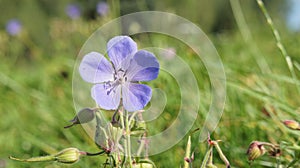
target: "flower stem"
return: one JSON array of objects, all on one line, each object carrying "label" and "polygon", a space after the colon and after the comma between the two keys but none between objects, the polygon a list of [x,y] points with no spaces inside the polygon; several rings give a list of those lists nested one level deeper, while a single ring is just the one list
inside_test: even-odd
[{"label": "flower stem", "polygon": [[[191,147],[191,136],[189,136],[188,139],[186,150],[185,158],[190,159]],[[192,160],[189,161],[191,162],[184,161],[184,168],[189,168],[191,165]]]},{"label": "flower stem", "polygon": [[213,153],[212,149],[214,148],[211,148],[209,153],[209,157],[207,163],[207,165],[213,165]]},{"label": "flower stem", "polygon": [[130,167],[134,166],[132,165],[131,154],[131,148],[130,133],[130,127],[129,118],[128,111],[125,110],[125,120],[126,132],[125,136],[126,134],[126,143],[125,141],[127,148],[126,152],[126,156],[127,156]]},{"label": "flower stem", "polygon": [[121,124],[123,131],[125,131],[125,141],[124,145],[125,157],[124,163],[128,163],[129,161],[129,166],[132,167],[133,167],[132,163],[131,154],[131,150],[130,133],[130,129],[129,116],[128,111],[124,110],[123,106],[122,108],[121,106],[119,109]]},{"label": "flower stem", "polygon": [[225,163],[227,168],[230,168],[230,164],[228,160],[224,154],[223,153],[220,147],[219,146],[217,141],[213,141],[215,142],[214,145],[222,161]]},{"label": "flower stem", "polygon": [[105,151],[100,151],[102,152],[94,153],[85,152],[87,156],[95,156],[105,154]]},{"label": "flower stem", "polygon": [[[119,111],[120,120],[122,129],[123,132],[125,129],[124,118],[123,107],[120,107],[118,111]],[[124,152],[125,150],[124,157],[125,155],[123,162],[121,163],[126,163],[127,159],[126,154],[127,156],[126,152],[127,154],[127,142],[126,142],[124,144]],[[125,137],[125,142],[126,140],[126,139]]]},{"label": "flower stem", "polygon": [[142,151],[144,148],[147,140],[146,139],[146,134],[145,132],[140,141],[140,145],[137,152],[137,156],[140,156],[142,152]]},{"label": "flower stem", "polygon": [[203,160],[200,168],[205,168],[208,163],[211,162],[212,162],[211,151],[212,153],[213,146],[209,146],[209,148]]},{"label": "flower stem", "polygon": [[50,161],[54,161],[56,160],[55,156],[51,155],[49,155],[47,156],[35,157],[27,159],[23,159],[17,158],[10,156],[9,155],[9,159],[23,162],[39,162]]},{"label": "flower stem", "polygon": [[129,118],[129,123],[127,124],[131,125],[132,122],[137,114],[139,114],[145,110],[139,110],[141,111],[136,111],[132,113],[132,114]]}]

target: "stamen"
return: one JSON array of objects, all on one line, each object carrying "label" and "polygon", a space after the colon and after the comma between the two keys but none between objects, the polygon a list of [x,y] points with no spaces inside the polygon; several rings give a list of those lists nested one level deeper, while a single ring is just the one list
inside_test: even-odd
[{"label": "stamen", "polygon": [[104,89],[107,90],[107,95],[108,95],[113,91],[115,94],[116,92],[116,87],[121,84],[122,84],[127,81],[127,79],[126,72],[128,71],[124,71],[124,70],[120,68],[117,72],[115,71],[113,75],[114,75],[114,81],[105,82],[104,85]]}]

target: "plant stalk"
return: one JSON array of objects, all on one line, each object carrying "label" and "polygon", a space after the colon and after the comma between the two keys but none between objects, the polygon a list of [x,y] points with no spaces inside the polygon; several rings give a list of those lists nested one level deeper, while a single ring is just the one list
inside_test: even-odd
[{"label": "plant stalk", "polygon": [[125,142],[127,147],[126,156],[127,156],[130,167],[133,167],[132,163],[131,154],[131,148],[130,133],[130,129],[129,116],[128,111],[125,110],[125,119],[126,135],[125,133],[126,137],[126,142]]}]

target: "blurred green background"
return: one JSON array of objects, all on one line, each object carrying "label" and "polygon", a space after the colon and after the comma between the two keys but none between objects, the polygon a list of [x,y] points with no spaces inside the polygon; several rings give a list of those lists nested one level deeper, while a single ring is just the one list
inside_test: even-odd
[{"label": "blurred green background", "polygon": [[[81,47],[90,35],[102,25],[121,15],[144,10],[156,10],[174,13],[191,21],[200,26],[213,42],[221,57],[225,68],[227,79],[227,98],[223,116],[218,127],[212,135],[213,139],[222,139],[220,145],[233,167],[248,167],[248,163],[246,153],[248,146],[252,140],[266,141],[278,144],[283,141],[298,143],[298,133],[286,129],[280,122],[285,119],[292,119],[299,120],[299,85],[300,81],[292,79],[286,61],[276,46],[276,42],[269,27],[255,1],[220,0],[193,0],[189,1],[169,0],[162,1],[146,0],[103,1],[95,0],[60,1],[36,0],[27,1],[11,0],[0,0],[0,92],[0,168],[31,167],[100,167],[106,157],[84,157],[76,164],[68,166],[57,163],[20,163],[7,159],[11,155],[23,158],[49,154],[71,146],[88,151],[97,151],[97,147],[80,126],[66,130],[62,129],[75,114],[72,96],[72,76],[74,63]],[[293,6],[291,1],[275,0],[266,2],[266,6],[282,38],[283,43],[292,59],[297,79],[299,76],[300,62],[300,29],[290,24],[298,21],[289,21]],[[203,63],[188,47],[181,44],[174,43],[174,39],[159,35],[153,35],[150,41],[160,47],[173,47],[178,55],[188,62],[197,78],[201,94],[199,117],[196,122],[194,128],[200,127],[209,108],[211,99],[210,81]],[[187,137],[178,144],[165,152],[150,158],[160,167],[178,167],[183,164]],[[169,96],[167,108],[159,120],[148,125],[149,130],[153,132],[165,129],[175,119],[178,99],[174,96]],[[198,136],[196,132],[192,142],[192,149],[195,153],[194,167],[199,167],[205,154],[206,143],[198,143]],[[164,77],[163,73],[156,81],[149,84],[153,86],[161,86],[167,92],[177,93],[173,79]],[[260,160],[254,163],[256,167],[274,167],[275,159],[264,155]],[[293,151],[282,158],[283,165],[292,160]],[[221,160],[215,155],[215,161],[218,167],[224,167]],[[143,46],[142,36],[135,36],[135,40],[141,38],[138,45]],[[9,26],[10,19],[15,19],[15,23]]]}]

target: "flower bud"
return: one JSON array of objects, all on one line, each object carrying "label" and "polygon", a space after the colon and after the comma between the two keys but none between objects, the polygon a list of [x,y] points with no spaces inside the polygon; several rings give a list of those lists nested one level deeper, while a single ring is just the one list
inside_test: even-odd
[{"label": "flower bud", "polygon": [[82,155],[86,153],[80,151],[76,148],[68,148],[66,149],[65,149],[54,155],[56,161],[62,163],[71,164],[77,162],[80,158],[81,154]]},{"label": "flower bud", "polygon": [[283,124],[288,128],[295,130],[300,130],[300,126],[298,122],[293,120],[286,120],[282,122],[284,123]]},{"label": "flower bud", "polygon": [[86,152],[82,152],[80,151],[76,148],[68,148],[61,151],[56,154],[44,156],[37,157],[33,157],[28,159],[23,159],[17,158],[10,156],[9,159],[10,159],[23,162],[40,162],[53,161],[57,161],[57,162],[69,164],[74,163],[79,160],[81,155],[85,155],[87,154]]},{"label": "flower bud", "polygon": [[73,124],[64,127],[64,128],[68,128],[74,126],[72,125],[87,123],[91,121],[95,118],[95,113],[97,109],[95,107],[94,109],[90,108],[85,108],[81,110],[80,110],[75,117],[71,120],[69,121]]},{"label": "flower bud", "polygon": [[265,153],[266,150],[265,149],[263,145],[264,144],[262,144],[258,141],[253,141],[249,146],[248,151],[247,149],[248,160],[251,161],[252,161],[261,156]]}]

